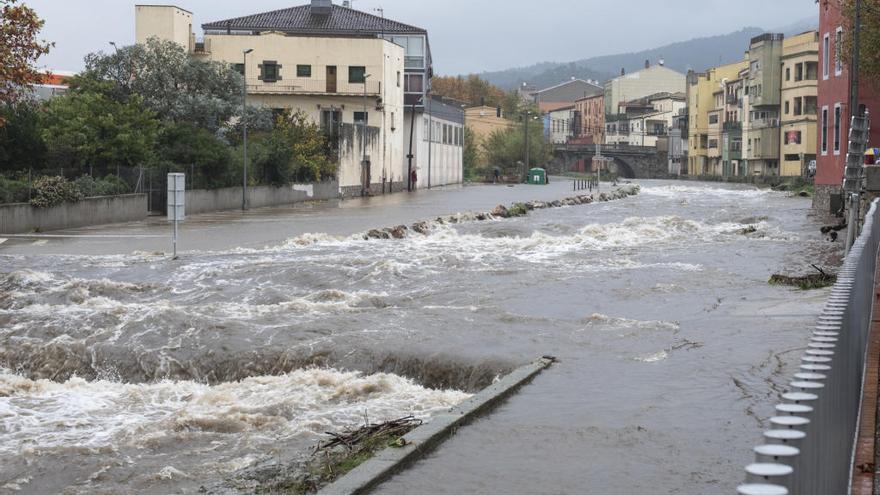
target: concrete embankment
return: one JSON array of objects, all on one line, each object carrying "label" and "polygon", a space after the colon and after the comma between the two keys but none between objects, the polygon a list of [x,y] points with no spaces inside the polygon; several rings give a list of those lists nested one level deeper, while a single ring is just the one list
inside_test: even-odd
[{"label": "concrete embankment", "polygon": [[47,208],[38,208],[26,203],[0,205],[0,234],[17,234],[38,231],[47,231],[141,220],[147,216],[147,196],[142,194],[87,198],[80,201]]},{"label": "concrete embankment", "polygon": [[422,425],[403,437],[401,447],[388,447],[335,482],[320,491],[318,495],[359,495],[368,493],[384,481],[428,453],[447,438],[455,433],[457,429],[490,410],[519,388],[527,383],[536,375],[553,364],[556,358],[545,356],[529,364],[519,368],[500,380],[446,413],[433,416],[429,423]]}]

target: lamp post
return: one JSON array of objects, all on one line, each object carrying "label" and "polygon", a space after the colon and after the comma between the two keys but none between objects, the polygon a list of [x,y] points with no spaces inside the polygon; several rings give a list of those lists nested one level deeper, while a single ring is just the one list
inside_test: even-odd
[{"label": "lamp post", "polygon": [[247,181],[248,170],[247,131],[248,127],[247,114],[247,70],[246,66],[247,60],[247,55],[254,51],[252,49],[245,49],[243,52],[243,69],[242,73],[243,77],[242,98],[242,113],[243,135],[243,185],[242,208],[243,211],[247,210]]},{"label": "lamp post", "polygon": [[363,79],[364,92],[363,93],[363,111],[362,124],[363,132],[362,136],[363,144],[362,175],[362,185],[361,196],[365,196],[369,186],[368,181],[368,175],[367,138],[367,117],[368,113],[367,96],[367,79],[372,76],[369,74],[364,74]]}]

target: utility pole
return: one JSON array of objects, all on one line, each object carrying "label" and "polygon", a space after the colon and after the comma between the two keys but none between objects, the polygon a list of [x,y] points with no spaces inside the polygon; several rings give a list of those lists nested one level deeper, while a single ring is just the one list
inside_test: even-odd
[{"label": "utility pole", "polygon": [[362,173],[362,185],[361,196],[365,196],[369,186],[369,174],[368,172],[369,162],[367,154],[367,117],[368,113],[367,106],[367,79],[372,76],[369,74],[364,74],[363,79],[364,90],[363,95],[363,117],[362,121],[363,127],[363,136],[362,134],[363,146]]},{"label": "utility pole", "polygon": [[411,123],[409,147],[409,152],[407,156],[408,160],[407,179],[407,190],[411,193],[413,189],[412,178],[412,162],[414,157],[413,152],[413,141],[416,112],[416,106],[419,100],[414,100],[412,105],[411,114]]},{"label": "utility pole", "polygon": [[247,210],[248,162],[248,155],[247,144],[248,136],[247,131],[248,127],[247,114],[247,55],[251,53],[254,49],[245,49],[243,52],[243,65],[242,112],[243,134],[243,185],[242,208],[243,211]]},{"label": "utility pole", "polygon": [[433,126],[432,103],[432,99],[430,90],[426,91],[427,101],[427,107],[429,119],[429,131],[428,154],[427,183],[427,189],[431,189],[432,156],[433,134]]},{"label": "utility pole", "polygon": [[529,129],[529,125],[530,111],[526,110],[524,116],[525,150],[524,165],[524,169],[522,174],[523,182],[527,182],[527,175],[529,171],[530,167],[530,146]]}]

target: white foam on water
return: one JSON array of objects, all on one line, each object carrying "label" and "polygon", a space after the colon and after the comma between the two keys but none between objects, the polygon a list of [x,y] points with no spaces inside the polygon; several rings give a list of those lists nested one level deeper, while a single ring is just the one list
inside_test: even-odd
[{"label": "white foam on water", "polygon": [[679,330],[680,326],[678,322],[663,321],[655,320],[642,320],[614,317],[598,313],[594,313],[583,321],[587,326],[594,327],[614,329],[657,330],[675,332]]},{"label": "white foam on water", "polygon": [[[297,437],[313,437],[326,431],[333,431],[362,424],[365,413],[371,422],[393,419],[411,414],[423,418],[459,403],[470,396],[464,392],[427,389],[406,378],[389,374],[366,375],[329,369],[307,369],[280,376],[263,376],[213,386],[187,381],[168,381],[146,384],[130,384],[74,378],[62,383],[45,380],[33,381],[5,371],[0,372],[0,427],[4,440],[0,445],[0,455],[24,455],[37,456],[74,450],[84,453],[99,453],[128,447],[149,448],[159,443],[190,442],[202,435],[209,441],[262,452],[260,448]],[[241,468],[248,457],[241,456],[237,465],[228,468]],[[181,474],[163,469],[162,473],[175,477]]]},{"label": "white foam on water", "polygon": [[654,363],[663,361],[667,359],[669,355],[667,351],[663,350],[658,352],[634,358],[635,361],[646,363]]},{"label": "white foam on water", "polygon": [[769,189],[750,188],[746,189],[734,189],[718,187],[690,185],[668,185],[666,186],[643,186],[641,190],[642,195],[665,197],[679,199],[685,199],[689,196],[718,197],[757,198],[761,198],[769,196],[784,196],[784,193],[773,191]]}]

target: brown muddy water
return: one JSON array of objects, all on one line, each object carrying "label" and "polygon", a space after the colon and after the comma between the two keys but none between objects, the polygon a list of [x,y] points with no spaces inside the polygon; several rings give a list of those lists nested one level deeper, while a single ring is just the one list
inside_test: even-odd
[{"label": "brown muddy water", "polygon": [[[465,429],[426,460],[382,488],[386,493],[586,493],[684,493],[729,493],[742,478],[741,469],[809,335],[808,326],[824,294],[769,286],[766,280],[776,271],[803,271],[828,249],[808,213],[809,200],[743,187],[646,181],[639,196],[615,202],[535,211],[525,218],[435,226],[430,235],[380,241],[319,233],[303,235],[274,246],[188,253],[177,263],[147,254],[103,256],[0,255],[0,494],[197,493],[260,461],[296,462],[328,431],[413,414],[423,418],[457,403],[515,367],[543,354],[553,354],[562,360],[495,413]],[[380,209],[367,227],[387,227]]]}]

